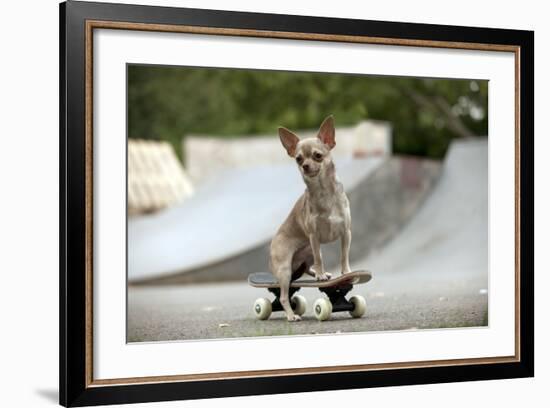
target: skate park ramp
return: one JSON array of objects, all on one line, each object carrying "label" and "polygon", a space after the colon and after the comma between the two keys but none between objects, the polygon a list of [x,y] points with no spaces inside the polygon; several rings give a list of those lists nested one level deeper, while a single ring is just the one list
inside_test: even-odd
[{"label": "skate park ramp", "polygon": [[488,154],[487,138],[455,142],[449,148],[439,181],[428,198],[417,213],[395,238],[382,248],[369,256],[352,264],[353,269],[365,268],[373,271],[375,283],[378,271],[386,286],[402,285],[404,281],[408,291],[419,290],[425,291],[427,286],[440,284],[479,288],[480,293],[486,293],[488,282]]},{"label": "skate park ramp", "polygon": [[[128,278],[130,282],[148,282],[167,277],[194,274],[194,281],[235,279],[236,276],[246,278],[247,271],[243,270],[242,265],[253,264],[261,270],[267,270],[268,259],[265,248],[305,187],[295,164],[291,161],[287,164],[278,164],[231,170],[218,174],[199,186],[192,197],[177,206],[156,214],[128,218]],[[348,158],[335,159],[338,176],[348,192],[353,190],[388,159],[384,155],[357,159]],[[248,254],[235,265],[229,265],[228,261],[242,254]]]}]

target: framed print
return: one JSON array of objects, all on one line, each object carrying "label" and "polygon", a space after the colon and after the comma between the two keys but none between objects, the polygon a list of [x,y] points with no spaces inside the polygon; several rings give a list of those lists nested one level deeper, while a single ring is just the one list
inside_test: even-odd
[{"label": "framed print", "polygon": [[525,31],[68,1],[60,5],[60,236],[60,404],[78,406],[524,377],[534,376],[533,152],[534,32]]}]

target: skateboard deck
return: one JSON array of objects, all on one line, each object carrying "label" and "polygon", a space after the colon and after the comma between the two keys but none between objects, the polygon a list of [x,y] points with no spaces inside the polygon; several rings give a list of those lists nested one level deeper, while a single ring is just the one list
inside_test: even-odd
[{"label": "skateboard deck", "polygon": [[[347,274],[334,277],[328,280],[321,281],[313,278],[303,279],[299,279],[291,282],[290,287],[293,288],[312,287],[319,288],[326,288],[351,285],[355,285],[365,283],[371,280],[372,274],[366,270],[358,270]],[[275,277],[270,272],[260,272],[249,275],[248,281],[251,286],[261,288],[279,288],[279,284]]]}]

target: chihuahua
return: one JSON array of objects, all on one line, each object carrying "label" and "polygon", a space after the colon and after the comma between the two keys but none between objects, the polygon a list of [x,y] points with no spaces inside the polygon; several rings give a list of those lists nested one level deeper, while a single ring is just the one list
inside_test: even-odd
[{"label": "chihuahua", "polygon": [[341,239],[341,274],[350,273],[349,252],[351,240],[351,219],[349,202],[342,185],[337,178],[331,152],[335,145],[334,117],[329,116],[323,122],[316,137],[300,139],[288,129],[281,127],[278,131],[281,142],[289,156],[295,160],[307,188],[303,195],[298,199],[289,215],[277,232],[271,243],[270,250],[270,266],[272,274],[277,278],[280,288],[280,302],[286,314],[288,321],[298,321],[301,317],[293,313],[289,298],[290,282],[306,273],[320,280],[327,280],[331,275],[324,271],[320,245]]}]

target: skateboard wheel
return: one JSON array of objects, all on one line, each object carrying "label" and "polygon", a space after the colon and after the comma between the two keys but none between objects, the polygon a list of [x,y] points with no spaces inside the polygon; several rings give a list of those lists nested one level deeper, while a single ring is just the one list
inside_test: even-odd
[{"label": "skateboard wheel", "polygon": [[270,301],[266,298],[259,298],[255,301],[254,306],[254,312],[258,320],[264,320],[268,319],[272,312],[272,305]]},{"label": "skateboard wheel", "polygon": [[361,317],[365,314],[366,310],[366,302],[363,296],[355,295],[348,300],[354,305],[354,309],[350,311],[349,312],[352,317],[357,318]]},{"label": "skateboard wheel", "polygon": [[314,313],[316,317],[319,321],[324,321],[330,318],[330,316],[332,312],[332,304],[328,299],[322,298],[320,298],[315,301],[313,308]]},{"label": "skateboard wheel", "polygon": [[293,310],[295,314],[301,316],[305,313],[307,306],[307,302],[306,298],[300,295],[297,295],[293,296],[292,300],[294,304]]}]

